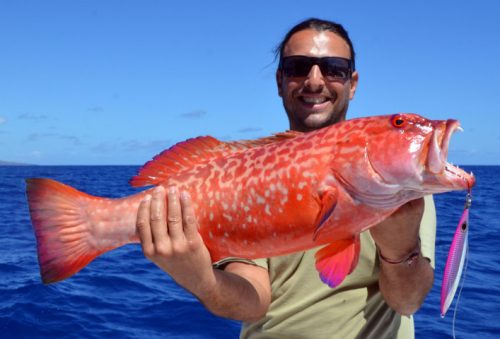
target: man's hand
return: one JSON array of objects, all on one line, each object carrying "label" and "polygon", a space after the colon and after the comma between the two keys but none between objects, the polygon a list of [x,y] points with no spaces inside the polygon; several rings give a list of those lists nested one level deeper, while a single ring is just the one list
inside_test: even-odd
[{"label": "man's hand", "polygon": [[181,192],[180,197],[176,188],[171,186],[168,190],[168,197],[163,187],[158,187],[153,192],[152,196],[147,196],[140,204],[137,217],[137,227],[145,256],[166,272],[180,285],[192,293],[206,306],[208,310],[217,315],[243,321],[255,321],[264,315],[269,307],[271,296],[271,291],[268,272],[263,268],[249,264],[235,262],[228,264],[224,270],[213,269],[210,254],[200,235],[190,196],[185,192]]},{"label": "man's hand", "polygon": [[[434,273],[430,263],[419,255],[411,264],[405,261],[395,264],[380,260],[379,288],[387,304],[401,315],[411,315],[418,310],[433,285]],[[370,230],[372,236],[382,256],[391,261],[397,262],[406,258],[419,245],[419,231],[424,209],[424,198],[408,202],[402,206],[388,218]]]},{"label": "man's hand", "polygon": [[213,287],[215,280],[210,255],[198,231],[197,221],[189,194],[185,191],[180,194],[175,186],[169,187],[167,194],[163,187],[159,186],[154,190],[152,195],[145,198],[140,204],[137,217],[137,226],[144,255],[172,277],[176,282],[196,295],[199,295]]},{"label": "man's hand", "polygon": [[370,229],[371,234],[381,253],[384,257],[395,261],[402,258],[416,248],[418,241],[420,225],[424,210],[424,199],[420,198],[409,202],[402,206],[389,217],[376,226]]}]

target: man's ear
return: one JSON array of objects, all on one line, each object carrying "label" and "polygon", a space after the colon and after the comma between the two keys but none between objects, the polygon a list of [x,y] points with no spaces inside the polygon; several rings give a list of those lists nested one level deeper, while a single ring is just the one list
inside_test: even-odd
[{"label": "man's ear", "polygon": [[277,70],[276,73],[276,82],[278,90],[278,94],[281,98],[282,96],[282,83],[283,85],[282,72],[279,70]]},{"label": "man's ear", "polygon": [[349,99],[352,100],[355,94],[357,88],[359,77],[357,70],[356,72],[355,70],[352,74],[350,82],[350,88]]}]

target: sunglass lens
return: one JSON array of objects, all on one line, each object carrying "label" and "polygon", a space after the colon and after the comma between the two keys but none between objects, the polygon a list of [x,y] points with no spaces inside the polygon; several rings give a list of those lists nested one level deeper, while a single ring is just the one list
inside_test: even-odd
[{"label": "sunglass lens", "polygon": [[283,60],[283,71],[285,76],[292,77],[300,77],[307,76],[312,66],[312,62],[307,58],[288,58]]},{"label": "sunglass lens", "polygon": [[308,75],[313,65],[318,64],[322,73],[329,80],[344,80],[350,77],[351,68],[350,61],[347,59],[336,57],[330,57],[318,58],[302,56],[290,56],[282,59],[282,63],[281,65],[284,75],[288,77],[304,77]]},{"label": "sunglass lens", "polygon": [[348,64],[342,60],[336,59],[326,59],[321,65],[321,70],[323,75],[329,78],[334,79],[347,79],[349,76],[350,69]]}]

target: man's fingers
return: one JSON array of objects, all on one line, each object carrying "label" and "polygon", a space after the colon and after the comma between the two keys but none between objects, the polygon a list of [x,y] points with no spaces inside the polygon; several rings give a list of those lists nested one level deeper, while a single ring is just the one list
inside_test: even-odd
[{"label": "man's fingers", "polygon": [[166,197],[165,190],[162,186],[158,186],[153,192],[152,199],[150,205],[150,221],[153,240],[156,250],[162,251],[168,242],[168,237],[165,212],[166,211],[165,204],[165,199]]},{"label": "man's fingers", "polygon": [[179,194],[177,189],[174,185],[168,188],[168,199],[167,216],[168,230],[168,234],[173,241],[184,239],[183,229],[182,222],[182,213],[183,213],[179,199]]},{"label": "man's fingers", "polygon": [[146,195],[139,205],[136,223],[137,230],[140,238],[141,242],[142,249],[145,256],[150,257],[154,254],[154,248],[153,244],[152,239],[151,229],[149,220],[150,216],[149,217],[151,199],[151,195]]},{"label": "man's fingers", "polygon": [[188,192],[182,191],[180,198],[181,208],[183,213],[182,218],[183,216],[183,224],[185,237],[189,240],[193,239],[197,236],[198,230],[198,226],[193,207],[191,198]]}]

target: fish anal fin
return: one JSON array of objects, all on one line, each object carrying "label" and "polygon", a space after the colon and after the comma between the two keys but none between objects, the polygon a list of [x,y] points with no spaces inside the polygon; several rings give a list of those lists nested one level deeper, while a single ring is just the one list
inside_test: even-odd
[{"label": "fish anal fin", "polygon": [[337,192],[335,187],[324,192],[321,198],[321,209],[316,219],[314,224],[315,226],[315,230],[313,240],[317,239],[319,234],[322,230],[324,225],[334,211],[337,203]]},{"label": "fish anal fin", "polygon": [[360,251],[360,242],[359,235],[353,238],[336,241],[324,247],[317,252],[315,256],[316,262],[316,268],[320,275],[321,280],[329,286],[333,288],[338,286],[343,282],[347,275],[353,271],[357,265]]}]

